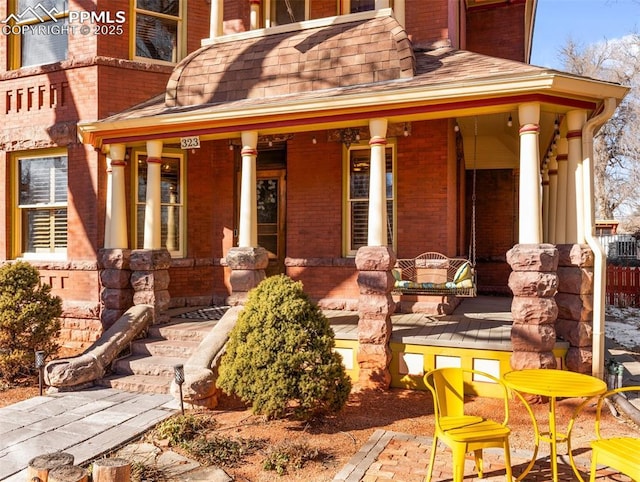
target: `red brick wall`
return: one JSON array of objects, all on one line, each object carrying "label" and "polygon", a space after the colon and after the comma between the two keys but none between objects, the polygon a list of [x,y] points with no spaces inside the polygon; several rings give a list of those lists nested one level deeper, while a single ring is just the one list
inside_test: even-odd
[{"label": "red brick wall", "polygon": [[501,4],[489,7],[470,9],[467,13],[466,49],[488,55],[519,61],[525,61],[524,42],[524,22],[525,6],[524,2]]},{"label": "red brick wall", "polygon": [[[477,170],[477,210],[476,219],[477,231],[476,236],[478,265],[477,271],[479,291],[508,292],[507,283],[511,270],[506,261],[506,252],[517,243],[517,224],[518,208],[517,203],[518,179],[512,170],[504,169],[500,170]],[[468,217],[471,212],[470,190],[467,195]],[[471,186],[471,171],[467,171],[467,185]]]},{"label": "red brick wall", "polygon": [[[443,251],[447,245],[447,222],[446,218],[447,200],[448,124],[447,120],[413,122],[411,136],[398,138],[397,181],[397,255],[401,258],[410,258],[427,251]],[[444,255],[456,255],[445,251]]]},{"label": "red brick wall", "polygon": [[449,13],[448,6],[449,0],[430,0],[426,2],[412,0],[406,1],[405,14],[405,29],[411,40],[416,44],[420,44],[431,43],[438,40],[449,38],[449,34],[448,17]]}]

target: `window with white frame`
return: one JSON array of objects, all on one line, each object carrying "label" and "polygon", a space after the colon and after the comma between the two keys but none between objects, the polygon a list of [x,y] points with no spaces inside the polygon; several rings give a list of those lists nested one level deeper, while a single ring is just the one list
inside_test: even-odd
[{"label": "window with white frame", "polygon": [[[161,167],[161,244],[175,257],[184,256],[185,222],[184,197],[184,155],[180,152],[163,152]],[[144,245],[144,235],[147,181],[147,155],[143,152],[136,151],[134,157],[136,166],[134,183],[136,204],[134,220],[135,224],[134,230],[135,236],[134,244],[136,249],[142,249]]]},{"label": "window with white frame", "polygon": [[[370,173],[370,148],[366,146],[351,146],[348,151],[347,174],[347,184],[346,231],[346,255],[354,255],[359,248],[368,244],[368,217]],[[395,229],[394,205],[395,201],[394,163],[394,145],[388,145],[385,150],[386,166],[387,229],[387,242],[389,246],[393,246]]]},{"label": "window with white frame", "polygon": [[308,6],[309,0],[266,0],[265,11],[265,24],[267,27],[271,27],[288,24],[296,22],[300,22],[308,19]]},{"label": "window with white frame", "polygon": [[41,156],[21,156],[16,158],[17,184],[17,207],[19,212],[16,221],[18,225],[16,230],[19,255],[26,258],[39,258],[62,257],[66,256],[67,242],[67,185],[68,159],[66,154]]},{"label": "window with white frame", "polygon": [[7,17],[7,22],[11,29],[10,39],[12,52],[11,68],[16,68],[48,64],[58,62],[66,59],[68,54],[68,2],[64,0],[15,0],[14,7],[11,14]]},{"label": "window with white frame", "polygon": [[178,62],[184,55],[184,46],[182,29],[183,23],[183,9],[182,0],[135,0],[135,37],[134,56],[136,57],[172,63]]}]

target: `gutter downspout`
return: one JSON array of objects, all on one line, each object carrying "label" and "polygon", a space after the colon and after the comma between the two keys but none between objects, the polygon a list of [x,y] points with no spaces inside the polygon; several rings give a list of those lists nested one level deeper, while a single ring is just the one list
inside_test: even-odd
[{"label": "gutter downspout", "polygon": [[600,243],[594,236],[594,212],[593,199],[594,187],[592,158],[593,154],[593,138],[595,130],[601,127],[613,114],[617,106],[615,98],[606,98],[604,102],[604,108],[602,112],[586,122],[582,130],[583,173],[584,193],[584,211],[585,215],[584,232],[585,239],[594,254],[593,318],[592,375],[600,379],[605,379],[604,368],[605,338],[604,326],[605,320],[606,268],[606,256]]}]

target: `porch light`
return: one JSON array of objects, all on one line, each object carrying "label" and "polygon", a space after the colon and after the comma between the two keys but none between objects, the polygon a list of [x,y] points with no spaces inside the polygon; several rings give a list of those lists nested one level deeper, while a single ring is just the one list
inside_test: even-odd
[{"label": "porch light", "polygon": [[229,150],[232,151],[233,151],[234,147],[232,142],[230,138],[228,142]]},{"label": "porch light", "polygon": [[317,141],[316,136],[313,136],[312,138],[312,142],[313,144],[317,144]]},{"label": "porch light", "polygon": [[178,364],[174,366],[174,372],[175,382],[179,387],[180,400],[181,410],[182,415],[184,415],[184,407],[183,396],[182,385],[185,381],[184,368],[183,364]]},{"label": "porch light", "polygon": [[508,122],[507,120],[507,125],[508,127],[512,127],[513,123],[512,115],[510,114],[509,113]]},{"label": "porch light", "polygon": [[45,351],[35,351],[35,366],[39,373],[39,395],[42,396],[43,394],[43,374],[45,362]]},{"label": "porch light", "polygon": [[458,122],[457,124],[457,120],[454,126],[454,130],[455,132],[459,132],[460,128]]},{"label": "porch light", "polygon": [[[404,123],[403,132],[404,137],[408,137],[409,135],[408,124],[406,123]],[[456,125],[457,127],[457,122]]]}]

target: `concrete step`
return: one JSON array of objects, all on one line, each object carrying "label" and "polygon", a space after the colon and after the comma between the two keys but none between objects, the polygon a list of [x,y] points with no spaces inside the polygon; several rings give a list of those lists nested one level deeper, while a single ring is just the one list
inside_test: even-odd
[{"label": "concrete step", "polygon": [[168,322],[150,326],[148,330],[148,338],[159,338],[176,341],[201,341],[217,323],[217,320],[197,321],[190,321],[173,319]]},{"label": "concrete step", "polygon": [[134,355],[116,360],[112,365],[112,370],[114,374],[123,375],[140,375],[159,376],[163,377],[167,376],[174,377],[174,366],[177,364],[184,364],[187,358],[179,357],[157,356]]},{"label": "concrete step", "polygon": [[131,351],[132,355],[162,356],[187,358],[192,355],[195,350],[199,346],[199,341],[195,340],[172,340],[149,338],[134,340],[131,345]]},{"label": "concrete step", "polygon": [[99,386],[108,387],[131,392],[145,393],[169,394],[170,388],[173,376],[162,376],[132,375],[124,376],[118,375],[112,375],[101,379],[96,382]]}]

